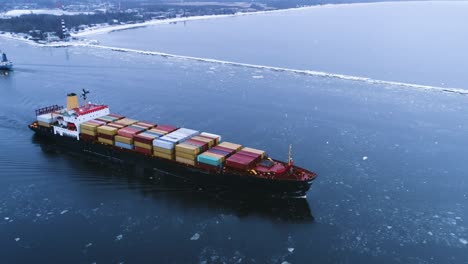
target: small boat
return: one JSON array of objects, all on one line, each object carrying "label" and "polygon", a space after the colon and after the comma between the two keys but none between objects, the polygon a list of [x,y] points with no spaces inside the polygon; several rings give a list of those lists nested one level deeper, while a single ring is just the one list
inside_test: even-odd
[{"label": "small boat", "polygon": [[0,70],[11,70],[13,66],[13,63],[7,59],[7,58],[6,54],[0,51],[1,57],[0,66]]}]

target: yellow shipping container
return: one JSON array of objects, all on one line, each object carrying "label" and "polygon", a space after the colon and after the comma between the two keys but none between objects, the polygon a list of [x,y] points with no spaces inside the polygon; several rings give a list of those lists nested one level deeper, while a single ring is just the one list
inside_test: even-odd
[{"label": "yellow shipping container", "polygon": [[176,152],[180,152],[184,153],[191,154],[195,155],[199,153],[199,147],[193,145],[182,143],[175,146]]},{"label": "yellow shipping container", "polygon": [[84,134],[92,136],[96,136],[97,134],[97,132],[88,130],[81,130],[81,133]]},{"label": "yellow shipping container", "polygon": [[194,166],[195,166],[195,162],[194,160],[178,157],[176,157],[176,161],[181,163],[188,164]]},{"label": "yellow shipping container", "polygon": [[134,124],[138,122],[138,120],[136,120],[128,118],[124,118],[116,121],[114,121],[114,123],[121,124],[127,126]]},{"label": "yellow shipping container", "polygon": [[100,133],[108,135],[116,135],[117,133],[118,128],[112,127],[105,125],[103,126],[98,127],[97,132]]},{"label": "yellow shipping container", "polygon": [[244,151],[245,151],[253,153],[260,154],[262,158],[264,158],[266,154],[266,152],[262,150],[255,149],[253,148],[246,147],[241,149]]},{"label": "yellow shipping container", "polygon": [[211,148],[215,143],[215,139],[212,139],[204,137],[199,136],[195,136],[193,137],[192,138],[192,139],[200,141],[207,143],[208,143],[209,148]]},{"label": "yellow shipping container", "polygon": [[116,141],[128,144],[133,144],[133,140],[134,139],[125,137],[118,135],[116,135],[114,139],[116,140],[114,141]]},{"label": "yellow shipping container", "polygon": [[197,155],[180,152],[177,152],[176,150],[176,157],[179,157],[189,159],[196,160]]},{"label": "yellow shipping container", "polygon": [[238,151],[242,148],[242,145],[237,144],[228,142],[223,142],[217,145],[223,147]]},{"label": "yellow shipping container", "polygon": [[84,130],[97,131],[97,128],[101,125],[94,124],[84,123],[80,125],[80,130]]},{"label": "yellow shipping container", "polygon": [[174,153],[174,149],[167,149],[155,146],[152,147],[154,147],[154,151],[156,151],[167,154],[172,154]]},{"label": "yellow shipping container", "polygon": [[52,126],[48,123],[43,122],[39,121],[38,122],[39,127],[40,126],[46,127],[50,127]]},{"label": "yellow shipping container", "polygon": [[142,142],[135,141],[134,144],[135,147],[139,147],[144,148],[150,150],[154,149],[153,148],[153,146],[148,144],[140,143]]},{"label": "yellow shipping container", "polygon": [[114,144],[113,140],[106,139],[104,138],[98,137],[98,141],[102,143],[110,145],[114,145]]},{"label": "yellow shipping container", "polygon": [[157,157],[163,158],[171,160],[174,160],[174,156],[173,154],[169,154],[163,153],[157,151],[153,151],[153,155]]}]

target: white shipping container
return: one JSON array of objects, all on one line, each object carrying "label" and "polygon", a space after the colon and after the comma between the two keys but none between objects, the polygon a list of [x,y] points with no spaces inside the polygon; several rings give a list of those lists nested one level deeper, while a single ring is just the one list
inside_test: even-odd
[{"label": "white shipping container", "polygon": [[211,133],[203,132],[199,135],[204,136],[206,136],[210,138],[218,138],[218,141],[221,142],[221,138],[222,139],[220,135],[213,134]]},{"label": "white shipping container", "polygon": [[174,144],[170,142],[158,139],[154,139],[156,140],[153,140],[153,146],[162,147],[160,148],[169,149],[174,149]]}]

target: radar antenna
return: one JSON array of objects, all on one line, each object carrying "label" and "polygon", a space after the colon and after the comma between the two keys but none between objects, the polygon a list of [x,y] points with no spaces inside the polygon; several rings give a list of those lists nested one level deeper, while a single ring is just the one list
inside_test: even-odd
[{"label": "radar antenna", "polygon": [[88,105],[87,98],[87,94],[91,93],[90,92],[89,90],[82,89],[82,93],[81,96],[83,99],[85,103],[85,107],[86,106]]}]

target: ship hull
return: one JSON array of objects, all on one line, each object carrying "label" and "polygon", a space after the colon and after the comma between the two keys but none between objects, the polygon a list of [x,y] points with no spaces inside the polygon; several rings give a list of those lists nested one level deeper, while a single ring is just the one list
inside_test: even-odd
[{"label": "ship hull", "polygon": [[13,65],[14,64],[8,63],[0,63],[0,70],[4,71],[8,71],[12,69]]},{"label": "ship hull", "polygon": [[104,160],[110,163],[117,163],[130,166],[134,166],[139,170],[152,172],[163,177],[173,177],[201,188],[211,189],[212,188],[241,192],[245,194],[262,196],[291,198],[292,197],[305,197],[312,183],[312,180],[303,181],[295,180],[278,180],[254,177],[248,175],[209,171],[168,160],[158,158],[132,151],[96,142],[85,141],[66,136],[54,135],[49,129],[39,127],[34,129],[30,127],[38,136],[51,142],[65,150],[89,156],[93,156]]}]

